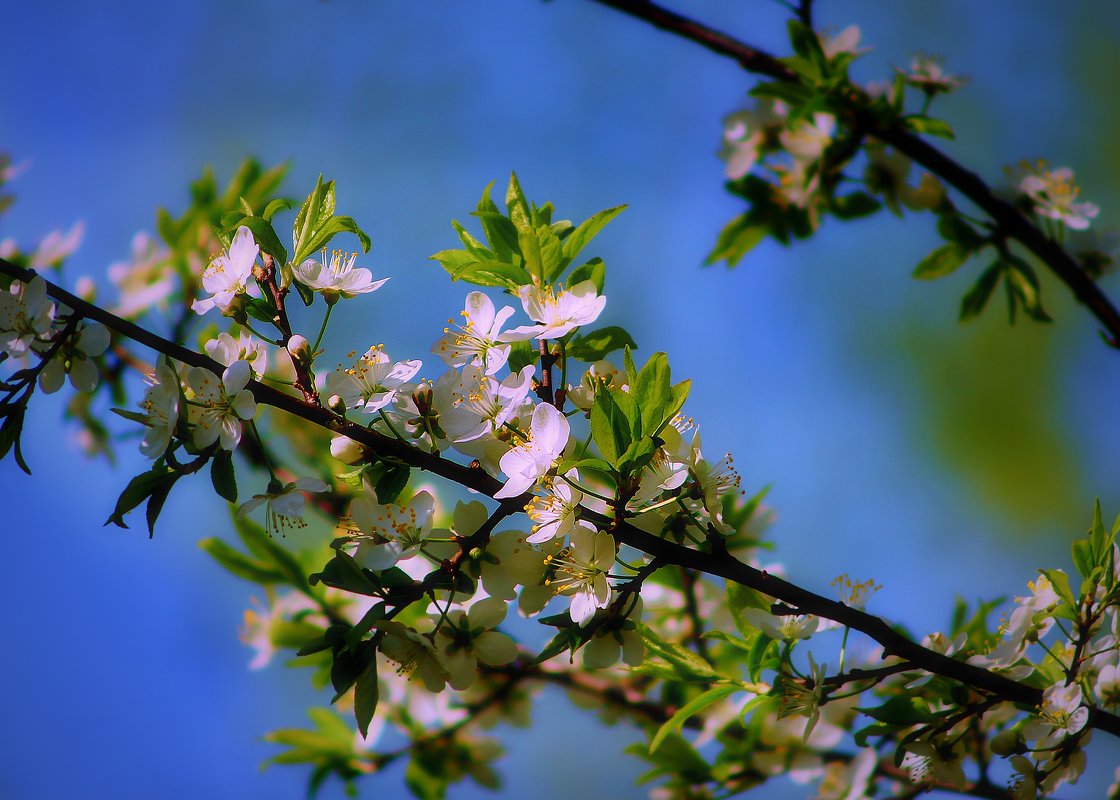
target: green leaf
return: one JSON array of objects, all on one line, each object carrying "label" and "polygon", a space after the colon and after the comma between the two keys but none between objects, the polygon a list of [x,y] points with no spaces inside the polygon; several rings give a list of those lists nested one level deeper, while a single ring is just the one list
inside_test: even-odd
[{"label": "green leaf", "polygon": [[293,206],[292,200],[285,198],[277,198],[270,201],[265,207],[261,215],[263,219],[270,222],[273,216],[281,210],[291,209]]},{"label": "green leaf", "polygon": [[826,59],[819,40],[815,32],[809,27],[796,18],[792,18],[787,21],[787,29],[793,51],[804,58],[819,62]]},{"label": "green leaf", "polygon": [[486,212],[478,211],[474,213],[479,219],[488,242],[491,248],[499,260],[513,262],[515,258],[519,259],[520,249],[517,230],[506,216],[495,210]]},{"label": "green leaf", "polygon": [[769,224],[760,220],[760,216],[752,210],[733,219],[722,229],[712,250],[705,258],[704,265],[710,265],[722,260],[730,267],[737,265],[745,255],[755,248],[770,232]]},{"label": "green leaf", "polygon": [[1041,306],[1040,287],[1037,276],[1029,264],[1024,260],[1013,255],[1009,255],[1005,260],[1007,267],[1005,271],[1005,279],[1019,300],[1025,312],[1036,321],[1049,323],[1052,319]]},{"label": "green leaf", "polygon": [[913,272],[912,277],[922,280],[931,280],[943,277],[950,274],[956,270],[970,258],[971,253],[961,249],[956,243],[948,243],[937,248],[922,259]]},{"label": "green leaf", "polygon": [[593,440],[606,460],[616,465],[620,457],[631,444],[630,423],[614,399],[611,392],[604,387],[597,392],[591,411],[590,426]]},{"label": "green leaf", "polygon": [[237,503],[237,489],[232,455],[232,451],[222,449],[211,459],[211,478],[213,486],[219,496],[231,503]]},{"label": "green leaf", "polygon": [[1040,571],[1050,582],[1059,598],[1070,607],[1071,610],[1076,607],[1077,602],[1073,595],[1070,583],[1069,578],[1064,571],[1056,569],[1045,569]]},{"label": "green leaf", "polygon": [[529,206],[515,173],[511,173],[505,200],[509,219],[513,224],[519,236],[527,233],[531,234],[533,229]]},{"label": "green leaf", "polygon": [[800,83],[781,81],[757,84],[749,93],[751,96],[761,98],[768,97],[785,101],[792,106],[801,106],[814,96],[812,89]]},{"label": "green leaf", "polygon": [[[330,671],[331,684],[335,691],[335,695],[331,702],[335,702],[339,699],[353,686],[365,669],[367,661],[367,655],[362,651],[358,652],[342,647],[337,647],[333,652],[333,660]],[[373,657],[371,652],[368,657]]]},{"label": "green leaf", "polygon": [[712,780],[712,769],[691,743],[679,734],[670,733],[661,742],[656,756],[651,755],[648,746],[640,742],[634,742],[623,751],[653,764],[653,769],[639,777],[637,781],[639,785],[653,780],[664,775],[692,784],[702,784]]},{"label": "green leaf", "polygon": [[639,624],[638,629],[643,641],[650,653],[661,658],[669,664],[681,679],[688,681],[715,682],[722,678],[706,660],[691,650],[679,644],[666,641],[660,638],[654,631],[644,624]]},{"label": "green leaf", "polygon": [[843,196],[835,196],[831,203],[831,211],[838,218],[844,220],[856,219],[868,216],[877,212],[882,208],[882,203],[870,195],[864,192],[854,192]]},{"label": "green leaf", "polygon": [[231,511],[231,515],[235,531],[249,550],[259,558],[271,563],[290,585],[306,594],[310,593],[309,583],[303,567],[292,553],[269,536],[265,529],[246,517]]},{"label": "green leaf", "polygon": [[665,738],[671,734],[680,733],[686,720],[698,713],[707,707],[738,691],[743,691],[742,687],[731,684],[722,684],[713,687],[694,698],[671,716],[659,729],[650,743],[649,751],[651,755],[655,753]]},{"label": "green leaf", "polygon": [[123,519],[124,515],[131,511],[162,488],[169,490],[180,475],[166,466],[157,465],[151,470],[134,477],[119,497],[113,512],[105,524],[112,523],[122,528],[128,528]]},{"label": "green leaf", "polygon": [[524,269],[541,283],[545,283],[543,261],[540,241],[532,230],[518,230],[518,247],[524,259]]},{"label": "green leaf", "polygon": [[591,280],[596,287],[597,293],[602,294],[605,282],[605,265],[602,259],[596,257],[581,265],[575,267],[569,275],[568,286],[575,286],[587,280]]},{"label": "green leaf", "polygon": [[535,362],[539,357],[539,352],[535,349],[530,341],[518,341],[511,343],[510,355],[507,359],[507,365],[511,374],[517,373],[526,366]]},{"label": "green leaf", "polygon": [[541,225],[537,227],[535,235],[538,243],[542,274],[545,283],[550,284],[560,275],[569,262],[563,255],[563,245],[554,231],[547,225]]},{"label": "green leaf", "polygon": [[597,212],[578,226],[563,241],[563,256],[565,265],[569,264],[599,232],[628,206],[620,205]]},{"label": "green leaf", "polygon": [[747,608],[761,609],[769,612],[771,603],[758,591],[734,582],[728,582],[726,588],[727,606],[737,630],[747,639],[753,638],[757,631],[743,616],[742,611]]},{"label": "green leaf", "polygon": [[916,133],[936,136],[949,139],[954,139],[955,135],[950,125],[945,121],[924,116],[914,115],[903,117],[904,124],[912,131]]},{"label": "green leaf", "polygon": [[288,259],[287,251],[280,241],[271,223],[263,217],[245,216],[239,223],[251,231],[256,242],[263,252],[267,253],[275,259],[278,265],[286,264]]},{"label": "green leaf", "polygon": [[856,709],[879,722],[906,725],[926,723],[934,719],[927,703],[924,699],[911,695],[899,695],[889,699],[880,706]]},{"label": "green leaf", "polygon": [[494,258],[494,253],[480,242],[459,223],[453,219],[452,224],[467,252],[477,260],[489,260]]},{"label": "green leaf", "polygon": [[313,235],[320,216],[323,204],[325,188],[323,184],[322,175],[320,175],[314,188],[301,205],[293,224],[293,246],[294,254],[293,258],[298,264],[314,250],[307,248],[307,243]]},{"label": "green leaf", "polygon": [[573,336],[564,348],[566,356],[590,363],[603,359],[607,355],[624,347],[637,348],[636,344],[628,332],[617,326],[608,326],[586,333],[580,332]]},{"label": "green leaf", "polygon": [[667,357],[664,352],[657,352],[651,356],[638,374],[636,385],[631,385],[632,396],[638,412],[641,416],[642,430],[649,432],[659,431],[667,421],[666,414],[673,401],[671,390],[671,373]]},{"label": "green leaf", "polygon": [[516,292],[519,287],[530,283],[529,276],[522,267],[494,260],[475,262],[463,265],[454,271],[450,270],[453,280],[462,280],[477,285],[502,287]]},{"label": "green leaf", "polygon": [[976,318],[986,306],[998,282],[1002,272],[1002,263],[998,261],[988,267],[962,300],[959,317],[959,321],[966,322]]},{"label": "green leaf", "polygon": [[353,593],[369,596],[380,596],[381,591],[380,586],[372,577],[372,573],[364,569],[350,556],[344,553],[337,553],[323,568],[320,572],[310,576],[309,581],[312,586],[319,583]]},{"label": "green leaf", "polygon": [[227,570],[238,577],[262,585],[271,585],[285,582],[285,578],[281,573],[265,564],[255,560],[235,549],[225,542],[215,537],[209,537],[199,542],[199,546]]},{"label": "green leaf", "polygon": [[357,224],[350,216],[336,216],[322,221],[319,226],[308,238],[307,242],[301,245],[301,254],[297,254],[295,261],[300,262],[314,253],[324,249],[333,237],[340,233],[347,232],[356,235],[359,240],[363,252],[369,252],[372,243],[370,238]]},{"label": "green leaf", "polygon": [[354,711],[358,729],[364,738],[368,735],[368,728],[377,707],[379,694],[375,654],[371,648],[366,652],[367,662],[357,679],[355,686]]},{"label": "green leaf", "polygon": [[0,459],[4,458],[8,452],[12,451],[17,464],[22,471],[29,475],[32,473],[23,458],[20,446],[20,439],[25,418],[26,404],[22,404],[7,414],[2,425],[0,425]]}]

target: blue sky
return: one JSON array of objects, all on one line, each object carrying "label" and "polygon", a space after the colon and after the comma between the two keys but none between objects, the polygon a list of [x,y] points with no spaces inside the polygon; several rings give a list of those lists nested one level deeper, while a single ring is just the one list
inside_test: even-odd
[{"label": "blue sky", "polygon": [[[631,206],[595,243],[608,266],[606,322],[627,326],[644,353],[667,350],[675,375],[696,382],[688,410],[703,426],[706,446],[734,453],[749,490],[772,484],[775,556],[795,579],[820,590],[843,572],[885,584],[870,608],[922,631],[943,625],[952,599],[1021,594],[1037,567],[1067,563],[1068,542],[1086,526],[1093,496],[1101,496],[1108,517],[1120,510],[1120,434],[1113,422],[1118,365],[1059,285],[1046,284],[1056,326],[1008,328],[1000,308],[966,329],[954,321],[966,274],[929,286],[908,278],[912,266],[937,243],[930,220],[881,218],[843,227],[829,222],[815,240],[786,249],[765,243],[736,270],[699,267],[719,228],[739,207],[721,188],[720,118],[741,102],[749,84],[732,64],[583,0],[405,3],[201,0],[190,3],[25,3],[7,13],[9,40],[0,56],[0,147],[30,167],[12,187],[19,199],[0,231],[28,245],[50,230],[84,219],[87,237],[66,272],[103,281],[106,265],[126,256],[133,233],[154,227],[155,206],[185,207],[187,184],[209,163],[223,181],[244,155],[292,163],[287,191],[306,194],[320,172],[338,181],[339,207],[374,235],[371,269],[394,278],[385,289],[338,320],[329,343],[336,353],[382,341],[396,357],[422,357],[464,295],[427,256],[454,243],[449,219],[465,219],[484,185],[517,170],[529,194],[575,220],[622,202]],[[220,572],[195,544],[228,529],[224,509],[202,484],[173,494],[156,537],[99,526],[128,477],[144,467],[128,442],[115,469],[82,460],[55,397],[35,404],[24,445],[34,478],[0,462],[5,508],[9,656],[1,669],[0,797],[301,797],[303,775],[257,765],[273,751],[258,738],[268,728],[299,724],[316,696],[299,670],[250,671],[235,632],[251,588]],[[971,83],[941,108],[960,136],[945,147],[997,183],[1004,163],[1042,156],[1075,169],[1106,226],[1114,223],[1120,165],[1111,137],[1118,109],[1105,76],[1116,74],[1120,12],[1110,3],[959,2],[931,4],[821,2],[818,14],[825,25],[860,24],[874,51],[857,67],[860,78],[877,78],[918,50],[940,53]],[[508,737],[506,798],[560,781],[575,760],[617,797],[644,797],[627,782],[639,765],[620,754],[625,738],[548,695],[533,733]],[[782,50],[784,13],[777,3],[688,3],[690,12],[772,50]]]}]

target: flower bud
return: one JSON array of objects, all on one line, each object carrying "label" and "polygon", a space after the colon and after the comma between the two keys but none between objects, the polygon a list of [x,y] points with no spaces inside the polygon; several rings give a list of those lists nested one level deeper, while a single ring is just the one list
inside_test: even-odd
[{"label": "flower bud", "polygon": [[312,357],[311,345],[307,339],[301,335],[295,334],[289,338],[286,347],[295,362],[305,365],[310,365]]},{"label": "flower bud", "polygon": [[338,394],[333,394],[328,399],[328,406],[331,411],[340,416],[344,416],[347,409],[344,401]]},{"label": "flower bud", "polygon": [[346,436],[339,435],[332,438],[330,449],[331,455],[335,458],[345,463],[353,465],[362,462],[366,457],[364,446],[358,442]]}]

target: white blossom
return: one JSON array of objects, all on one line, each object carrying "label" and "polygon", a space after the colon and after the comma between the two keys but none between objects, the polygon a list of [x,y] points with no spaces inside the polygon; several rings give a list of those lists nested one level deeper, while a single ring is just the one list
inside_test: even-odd
[{"label": "white blossom", "polygon": [[230,334],[222,331],[216,338],[205,341],[204,349],[211,358],[225,366],[229,366],[237,361],[245,361],[250,365],[254,379],[258,379],[267,372],[267,350],[264,344],[246,331],[242,330],[236,339]]},{"label": "white blossom", "polygon": [[238,514],[247,515],[262,505],[266,508],[266,529],[269,535],[285,532],[290,529],[299,529],[307,527],[303,517],[305,503],[304,492],[320,493],[328,490],[328,484],[317,478],[303,477],[285,484],[274,481],[265,493],[255,495],[240,507]]},{"label": "white blossom", "polygon": [[430,535],[435,508],[435,499],[428,491],[417,492],[407,506],[396,503],[384,504],[379,502],[375,488],[366,480],[363,493],[351,502],[349,516],[357,532],[349,538],[358,545],[355,556],[359,563],[372,570],[384,570],[419,554],[424,541]]},{"label": "white blossom", "polygon": [[567,418],[551,404],[543,403],[534,409],[528,439],[513,446],[500,458],[500,468],[509,477],[504,486],[494,496],[495,500],[518,496],[527,490],[550,469],[567,444],[570,428]]},{"label": "white blossom", "polygon": [[349,299],[361,294],[372,292],[381,287],[389,278],[374,280],[371,271],[365,268],[355,268],[354,264],[358,254],[353,252],[344,260],[346,254],[337,250],[332,253],[329,265],[313,259],[308,259],[293,269],[295,279],[322,295],[330,305],[341,299]]},{"label": "white blossom", "polygon": [[164,455],[176,430],[179,414],[179,405],[181,390],[178,376],[162,356],[157,363],[156,371],[145,378],[149,385],[139,406],[144,413],[140,421],[147,427],[140,446],[141,453],[148,458],[154,459]]},{"label": "white blossom", "polygon": [[251,369],[247,361],[238,361],[227,367],[219,381],[218,376],[209,370],[194,366],[187,372],[187,384],[195,395],[191,407],[195,446],[205,449],[218,440],[222,449],[233,450],[239,444],[242,433],[242,420],[252,420],[255,414],[256,406],[252,392],[246,388],[251,376]]},{"label": "white blossom", "polygon": [[227,252],[215,258],[203,272],[202,277],[203,288],[213,296],[208,298],[195,300],[192,304],[192,308],[196,313],[203,314],[215,307],[224,312],[230,308],[238,296],[247,292],[259,249],[248,226],[240,226],[237,231]]},{"label": "white blossom", "polygon": [[476,290],[467,295],[462,315],[465,321],[461,326],[448,319],[449,327],[444,328],[444,336],[432,346],[432,351],[451,367],[459,368],[469,364],[481,368],[486,375],[493,375],[506,363],[511,345],[500,342],[501,327],[515,311],[510,305],[496,311],[493,303],[487,295]]},{"label": "white blossom", "polygon": [[100,323],[87,321],[77,336],[72,336],[62,345],[49,362],[44,367],[39,376],[40,386],[44,392],[51,393],[61,388],[65,375],[69,374],[72,387],[79,391],[91,391],[96,387],[99,376],[98,371],[91,359],[104,353],[110,343],[109,330]]},{"label": "white blossom", "polygon": [[606,608],[610,600],[610,587],[607,581],[607,575],[614,563],[616,547],[613,537],[604,531],[595,531],[578,526],[571,533],[570,546],[547,559],[548,566],[554,570],[549,586],[556,592],[571,597],[570,618],[581,627],[585,627],[592,619],[597,609]]},{"label": "white blossom", "polygon": [[562,288],[558,291],[550,286],[539,288],[531,286],[521,286],[519,293],[525,313],[538,324],[515,328],[499,335],[499,341],[509,342],[533,339],[552,339],[561,338],[578,327],[593,322],[603,310],[606,302],[605,296],[599,296],[593,280],[585,280],[566,290]]},{"label": "white blossom", "polygon": [[55,307],[47,296],[46,282],[37,276],[27,283],[14,279],[7,292],[0,294],[0,351],[14,358],[20,358],[26,355],[34,343],[45,340],[54,319]]},{"label": "white blossom", "polygon": [[380,346],[373,346],[350,367],[339,367],[326,378],[326,390],[329,395],[338,395],[347,407],[372,416],[393,401],[397,393],[419,370],[422,365],[420,360],[393,362]]},{"label": "white blossom", "polygon": [[1074,230],[1083,230],[1088,228],[1091,220],[1099,214],[1099,206],[1089,202],[1075,202],[1081,190],[1074,184],[1072,171],[1068,166],[1048,171],[1042,163],[1034,167],[1029,167],[1030,171],[1019,180],[1018,189],[1031,200],[1037,213],[1045,217],[1059,221]]}]

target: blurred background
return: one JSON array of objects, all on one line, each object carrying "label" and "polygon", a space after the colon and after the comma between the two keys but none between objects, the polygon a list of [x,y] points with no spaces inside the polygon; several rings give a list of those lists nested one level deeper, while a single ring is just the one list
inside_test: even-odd
[{"label": "blurred background", "polygon": [[[466,221],[483,186],[516,170],[529,196],[575,221],[620,202],[631,206],[594,244],[608,266],[606,323],[626,326],[644,354],[666,349],[676,378],[695,379],[687,410],[701,424],[707,449],[732,451],[749,492],[770,484],[775,554],[792,579],[824,593],[841,572],[884,584],[868,607],[920,633],[945,627],[953,599],[1022,595],[1039,566],[1069,566],[1068,543],[1088,526],[1094,496],[1110,521],[1120,509],[1120,427],[1114,423],[1120,363],[1062,287],[1043,277],[1053,325],[1008,324],[1001,297],[977,323],[957,325],[957,307],[980,265],[933,284],[913,281],[909,271],[938,241],[930,218],[827,222],[815,239],[786,249],[765,242],[736,269],[700,266],[719,229],[741,206],[722,190],[721,118],[742,103],[750,83],[734,64],[586,0],[394,3],[346,0],[197,1],[189,3],[21,3],[7,10],[0,69],[0,148],[29,167],[9,188],[18,196],[0,231],[30,249],[47,232],[84,220],[86,237],[64,272],[69,285],[85,274],[107,288],[106,267],[127,257],[134,232],[154,229],[157,205],[181,213],[203,165],[213,165],[222,186],[244,156],[292,164],[285,193],[304,197],[320,172],[338,182],[339,209],[372,233],[375,249],[358,263],[393,279],[382,291],[336,313],[329,359],[379,341],[397,358],[423,357],[470,287],[450,284],[429,254],[456,244],[450,218]],[[23,442],[31,477],[2,461],[5,656],[0,661],[0,798],[303,798],[306,773],[258,765],[277,750],[259,738],[267,730],[304,724],[306,706],[327,699],[309,689],[306,673],[274,666],[254,673],[236,631],[253,589],[222,571],[196,546],[200,538],[228,533],[228,517],[203,478],[179,484],[150,542],[138,512],[130,530],[100,527],[129,477],[146,468],[132,441],[123,443],[115,467],[84,459],[55,396],[35,398]],[[1073,168],[1086,198],[1101,205],[1100,227],[1115,225],[1120,200],[1119,108],[1113,78],[1120,73],[1120,7],[1105,0],[1075,4],[1017,0],[881,3],[821,0],[816,13],[823,28],[859,24],[872,51],[853,68],[860,80],[883,78],[917,51],[939,53],[968,86],[934,106],[959,132],[944,148],[996,184],[1006,163],[1041,157]],[[632,732],[601,727],[558,695],[545,694],[532,729],[506,737],[504,797],[567,797],[573,765],[595,780],[579,789],[590,796],[645,797],[632,783],[642,764],[620,753]],[[688,2],[686,12],[772,51],[785,52],[785,10],[775,2]],[[1088,775],[1070,796],[1102,796],[1120,751],[1108,745],[1093,751]],[[360,785],[365,795],[404,796],[399,768]],[[492,796],[462,785],[453,798]]]}]

